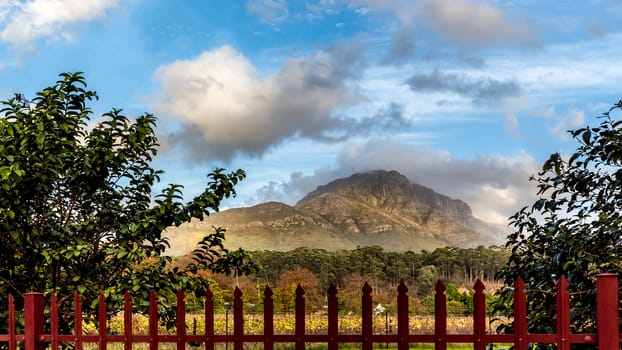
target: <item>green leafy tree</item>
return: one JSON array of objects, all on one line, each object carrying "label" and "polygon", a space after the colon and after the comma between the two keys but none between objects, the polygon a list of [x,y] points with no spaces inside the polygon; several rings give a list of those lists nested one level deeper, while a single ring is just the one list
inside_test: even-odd
[{"label": "green leafy tree", "polygon": [[[242,170],[228,173],[219,168],[208,175],[206,188],[190,202],[183,202],[181,186],[172,184],[156,195],[151,192],[163,172],[152,168],[150,164],[159,147],[155,133],[156,118],[148,113],[131,120],[117,108],[105,114],[95,123],[89,124],[92,113],[86,102],[97,98],[96,92],[87,90],[82,73],[63,73],[54,85],[39,92],[30,101],[20,95],[3,102],[0,112],[0,247],[0,303],[6,306],[8,293],[18,296],[33,291],[56,294],[59,299],[63,326],[70,326],[73,295],[78,291],[84,298],[84,311],[92,316],[96,313],[97,293],[103,293],[112,307],[119,306],[119,299],[126,290],[134,294],[136,308],[142,308],[150,290],[159,292],[161,305],[170,303],[176,289],[199,292],[208,284],[193,274],[206,268],[218,272],[241,274],[251,271],[256,267],[243,250],[230,252],[223,248],[224,231],[220,229],[206,236],[194,253],[192,262],[186,268],[168,268],[171,258],[165,255],[168,243],[162,232],[168,227],[178,226],[195,218],[200,220],[211,211],[217,211],[223,199],[235,195],[234,186],[246,176]],[[163,319],[169,321],[173,308],[161,308]]]},{"label": "green leafy tree", "polygon": [[539,199],[532,205],[523,208],[510,218],[517,231],[510,235],[506,246],[511,252],[508,262],[497,275],[507,285],[499,294],[505,305],[509,305],[512,293],[510,287],[519,276],[526,282],[529,314],[528,324],[530,332],[555,332],[555,283],[563,274],[570,283],[573,331],[594,331],[596,310],[595,301],[595,282],[597,274],[605,272],[622,272],[620,260],[622,252],[622,121],[613,119],[612,113],[619,112],[622,107],[622,100],[603,115],[602,123],[596,127],[579,128],[570,132],[579,145],[574,153],[567,158],[555,153],[544,163],[542,169],[532,180],[537,182]]}]

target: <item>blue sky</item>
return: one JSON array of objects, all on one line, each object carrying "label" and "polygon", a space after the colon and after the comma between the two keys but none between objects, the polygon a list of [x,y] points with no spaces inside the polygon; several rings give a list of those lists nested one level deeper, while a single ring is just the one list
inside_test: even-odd
[{"label": "blue sky", "polygon": [[183,183],[188,199],[205,184],[205,174],[217,167],[245,169],[249,177],[238,186],[238,197],[225,203],[228,208],[274,199],[292,204],[317,186],[355,172],[377,169],[395,169],[418,183],[469,203],[477,217],[501,223],[514,211],[534,200],[535,185],[527,180],[551,152],[571,153],[576,147],[565,130],[599,122],[596,117],[622,98],[622,27],[618,24],[622,9],[617,1],[522,0],[518,1],[444,0],[226,0],[0,0],[0,97],[6,99],[18,91],[28,97],[54,82],[60,72],[84,71],[90,88],[97,91],[101,99],[93,104],[94,118],[117,106],[131,116],[151,112],[159,117],[158,133],[163,147],[154,165],[166,171],[163,182]]}]

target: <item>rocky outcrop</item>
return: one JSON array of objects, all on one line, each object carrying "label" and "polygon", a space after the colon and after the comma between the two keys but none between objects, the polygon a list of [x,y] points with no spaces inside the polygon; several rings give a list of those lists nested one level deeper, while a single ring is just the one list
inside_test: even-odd
[{"label": "rocky outcrop", "polygon": [[[192,223],[173,230],[169,234],[175,252],[177,236],[190,236],[200,227],[220,226],[227,229],[226,244],[229,248],[243,247],[249,250],[289,250],[303,246],[330,250],[353,249],[359,246],[378,245],[389,251],[416,251],[444,246],[471,247],[482,245],[502,244],[507,233],[504,229],[493,226],[474,217],[467,203],[438,193],[431,189],[411,182],[403,175],[395,171],[374,171],[352,175],[318,187],[293,206],[277,202],[267,202],[252,207],[232,209],[214,214],[201,223]],[[194,247],[185,247],[187,252]]]}]

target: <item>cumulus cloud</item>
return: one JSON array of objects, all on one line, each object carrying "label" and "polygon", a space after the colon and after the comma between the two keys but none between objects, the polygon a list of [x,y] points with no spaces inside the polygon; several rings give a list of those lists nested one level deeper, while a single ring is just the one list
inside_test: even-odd
[{"label": "cumulus cloud", "polygon": [[445,73],[435,69],[432,73],[428,74],[419,73],[413,75],[406,80],[406,84],[415,92],[430,93],[452,93],[471,100],[474,104],[497,105],[503,98],[521,96],[521,89],[517,82],[510,80],[497,80],[487,77],[471,77],[464,74],[454,73]]},{"label": "cumulus cloud", "polygon": [[73,39],[78,26],[105,15],[107,11],[117,6],[118,0],[47,0],[15,1],[5,0],[0,3],[0,40],[19,46],[28,46],[33,41],[43,37],[61,38],[65,40]]},{"label": "cumulus cloud", "polygon": [[509,157],[494,155],[486,155],[471,159],[462,159],[455,157],[444,151],[424,149],[417,146],[373,141],[362,145],[351,145],[345,149],[339,158],[338,166],[333,169],[323,168],[309,175],[294,172],[288,181],[283,183],[271,183],[258,191],[258,198],[264,200],[278,200],[293,203],[318,186],[338,178],[348,176],[353,173],[378,169],[397,170],[413,181],[456,199],[461,199],[467,202],[472,208],[475,216],[493,223],[507,224],[507,218],[522,207],[532,203],[536,193],[535,185],[529,181],[529,177],[537,172],[539,166],[532,157],[524,153]]},{"label": "cumulus cloud", "polygon": [[341,116],[338,111],[360,102],[355,82],[361,72],[359,50],[356,46],[333,46],[313,56],[289,59],[277,74],[263,77],[248,59],[227,45],[204,53],[193,59],[177,61],[160,67],[154,74],[154,79],[161,85],[161,92],[154,98],[153,105],[157,114],[173,118],[181,122],[183,129],[171,136],[173,142],[180,142],[194,159],[214,159],[229,160],[238,154],[259,156],[272,147],[292,137],[297,137],[328,141],[339,141],[351,136],[389,130],[397,126],[402,127],[409,122],[402,114],[398,105],[391,106],[370,117],[358,119]]}]

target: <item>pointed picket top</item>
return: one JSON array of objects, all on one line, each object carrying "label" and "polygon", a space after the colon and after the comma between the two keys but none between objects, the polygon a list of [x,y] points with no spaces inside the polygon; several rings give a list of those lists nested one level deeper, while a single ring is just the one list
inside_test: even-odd
[{"label": "pointed picket top", "polygon": [[483,292],[485,290],[485,286],[482,281],[478,278],[475,283],[474,286],[474,290],[477,292]]},{"label": "pointed picket top", "polygon": [[336,296],[338,292],[338,291],[335,285],[333,284],[332,283],[328,289],[328,296]]},{"label": "pointed picket top", "polygon": [[519,290],[524,292],[525,288],[525,284],[523,279],[520,277],[518,277],[515,282],[514,285],[514,287],[515,291]]},{"label": "pointed picket top", "polygon": [[239,288],[239,287],[236,286],[234,293],[234,298],[241,298],[242,296],[242,292]]},{"label": "pointed picket top", "polygon": [[397,289],[398,293],[401,294],[406,294],[408,292],[408,288],[404,282],[403,280],[402,280],[399,285]]},{"label": "pointed picket top", "polygon": [[302,296],[306,293],[305,292],[301,285],[299,283],[296,289],[296,295],[298,296]]},{"label": "pointed picket top", "polygon": [[272,289],[268,286],[267,285],[264,289],[264,296],[267,298],[271,298],[273,295],[273,293]]},{"label": "pointed picket top", "polygon": [[372,293],[372,289],[370,285],[366,282],[365,281],[364,287],[363,285],[362,291],[364,295],[370,295]]},{"label": "pointed picket top", "polygon": [[556,283],[556,286],[557,290],[567,290],[569,286],[569,284],[566,277],[563,274],[558,280]]},{"label": "pointed picket top", "polygon": [[439,294],[444,293],[446,289],[445,285],[443,283],[441,280],[438,280],[435,286],[435,291]]},{"label": "pointed picket top", "polygon": [[209,287],[206,290],[206,298],[208,299],[212,299],[213,297],[213,293]]}]

